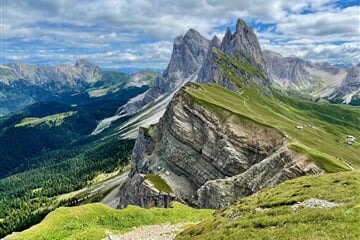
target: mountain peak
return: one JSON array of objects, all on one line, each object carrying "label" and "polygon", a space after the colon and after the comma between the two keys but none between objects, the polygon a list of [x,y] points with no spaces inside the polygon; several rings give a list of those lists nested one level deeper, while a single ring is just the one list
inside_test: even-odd
[{"label": "mountain peak", "polygon": [[215,44],[219,46],[220,48],[221,42],[221,41],[215,34],[211,41],[211,44]]},{"label": "mountain peak", "polygon": [[184,36],[179,36],[175,38],[174,42],[174,46],[171,58],[167,68],[166,68],[164,72],[163,77],[173,79],[177,82],[179,79],[179,83],[175,83],[175,85],[170,89],[173,89],[179,86],[180,82],[184,80],[183,78],[187,78],[196,72],[199,68],[203,62],[205,58],[209,44],[209,40],[205,38],[197,31],[193,29],[189,29]]},{"label": "mountain peak", "polygon": [[237,19],[236,30],[232,35],[229,27],[227,30],[221,46],[221,50],[227,55],[238,58],[241,57],[248,59],[252,59],[255,63],[260,65],[265,66],[262,54],[260,45],[257,37],[253,29],[245,23],[242,19]]},{"label": "mountain peak", "polygon": [[184,37],[188,36],[189,37],[193,36],[194,37],[202,37],[202,35],[196,30],[192,28],[191,28],[185,33]]},{"label": "mountain peak", "polygon": [[243,20],[239,18],[237,21],[236,26],[236,33],[242,33],[243,31],[247,31],[249,29],[253,29],[247,25],[244,20]]},{"label": "mountain peak", "polygon": [[80,59],[76,61],[74,66],[77,67],[92,67],[90,66],[94,67],[95,66],[96,68],[96,65],[88,60],[86,59]]}]

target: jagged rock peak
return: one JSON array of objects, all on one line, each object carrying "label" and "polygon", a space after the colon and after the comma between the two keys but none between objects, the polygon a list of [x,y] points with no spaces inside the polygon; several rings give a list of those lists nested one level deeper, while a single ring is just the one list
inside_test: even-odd
[{"label": "jagged rock peak", "polygon": [[[240,79],[247,87],[254,83],[264,89],[269,90],[269,81],[265,66],[261,49],[255,33],[252,28],[248,27],[243,20],[238,19],[235,33],[231,32],[230,28],[227,28],[225,35],[220,45],[217,42],[216,38],[211,42],[207,56],[200,70],[197,81],[199,82],[216,83],[237,93],[241,93],[242,91],[240,86],[232,80],[224,70],[230,71]],[[239,64],[231,64],[233,60]],[[250,67],[254,71],[247,71]],[[248,68],[242,66],[244,66],[251,66]]]},{"label": "jagged rock peak", "polygon": [[87,79],[88,82],[94,82],[100,79],[101,71],[100,67],[99,67],[93,63],[85,59],[80,59],[75,63],[74,67],[79,68],[83,71],[82,72],[81,74],[84,79]]},{"label": "jagged rock peak", "polygon": [[236,31],[232,34],[229,28],[227,30],[224,38],[221,45],[221,50],[226,54],[230,56],[237,57],[241,56],[247,58],[253,58],[255,62],[260,65],[265,66],[260,45],[257,37],[253,28],[247,25],[242,19],[238,19],[236,26]]},{"label": "jagged rock peak", "polygon": [[199,70],[205,59],[207,54],[210,41],[203,37],[200,33],[193,29],[189,29],[184,36],[177,36],[174,41],[172,54],[169,63],[162,76],[155,79],[153,87],[138,101],[130,102],[122,107],[120,111],[121,114],[133,114],[139,110],[139,109],[155,100],[160,96],[164,94],[174,93],[176,91],[187,82],[191,80],[195,80],[198,74]]},{"label": "jagged rock peak", "polygon": [[190,76],[196,72],[204,61],[209,45],[209,40],[203,37],[200,33],[193,29],[189,29],[184,36],[179,36],[175,38],[174,42],[172,55],[168,66],[165,70],[163,76],[165,78],[176,78],[177,81],[180,78],[186,78]]},{"label": "jagged rock peak", "polygon": [[228,26],[222,42],[222,45],[224,45],[230,42],[232,37],[232,33],[229,27]]},{"label": "jagged rock peak", "polygon": [[204,39],[206,40],[199,32],[192,28],[190,28],[186,33],[183,38],[185,39],[183,40],[190,39]]}]

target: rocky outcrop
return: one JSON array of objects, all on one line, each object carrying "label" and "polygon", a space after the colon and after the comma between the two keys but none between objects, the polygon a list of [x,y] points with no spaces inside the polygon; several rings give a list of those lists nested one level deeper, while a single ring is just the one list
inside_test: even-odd
[{"label": "rocky outcrop", "polygon": [[284,57],[278,53],[266,50],[263,53],[267,69],[273,83],[287,89],[293,89],[317,96],[326,96],[333,92],[341,83],[347,74],[347,70],[334,66],[317,64],[295,57]]},{"label": "rocky outcrop", "polygon": [[214,64],[213,65],[214,57],[214,51],[220,49],[221,43],[220,39],[216,36],[214,36],[210,43],[208,51],[203,65],[201,66],[197,80],[197,82],[209,82],[213,81],[212,79],[218,70]]},{"label": "rocky outcrop", "polygon": [[267,158],[266,158],[257,164],[255,164],[243,173],[229,178],[213,180],[207,182],[197,191],[198,199],[198,206],[202,207],[221,208],[227,205],[235,203],[238,199],[252,194],[264,188],[276,186],[278,184],[290,179],[309,174],[314,174],[323,173],[324,171],[312,163],[307,161],[306,157],[296,152],[283,147]]},{"label": "rocky outcrop", "polygon": [[232,34],[229,28],[227,30],[223,40],[221,44],[221,49],[223,53],[229,56],[239,59],[243,59],[250,62],[252,64],[257,64],[264,67],[265,65],[260,45],[257,37],[253,29],[245,23],[242,19],[238,19],[235,32]]},{"label": "rocky outcrop", "polygon": [[175,194],[162,192],[155,188],[152,183],[147,180],[145,176],[141,174],[137,174],[124,184],[122,186],[119,191],[121,192],[121,197],[118,208],[124,208],[130,203],[144,208],[159,207],[167,208],[171,206],[171,202],[176,199]]}]

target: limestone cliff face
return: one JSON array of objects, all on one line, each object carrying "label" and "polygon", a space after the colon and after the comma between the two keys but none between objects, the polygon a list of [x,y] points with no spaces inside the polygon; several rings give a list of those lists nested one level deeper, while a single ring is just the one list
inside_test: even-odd
[{"label": "limestone cliff face", "polygon": [[262,53],[261,48],[256,35],[253,29],[246,24],[242,19],[238,19],[237,21],[235,33],[232,34],[229,28],[227,30],[221,45],[222,52],[229,56],[237,58],[241,57],[261,66],[265,66],[265,64]]},{"label": "limestone cliff face", "polygon": [[306,157],[289,149],[282,147],[272,155],[264,159],[260,162],[252,166],[244,172],[229,178],[212,180],[207,182],[197,191],[198,197],[198,205],[201,207],[220,208],[230,204],[232,204],[242,197],[250,195],[264,188],[275,186],[284,181],[308,174],[316,174],[324,172],[319,167],[307,161]]},{"label": "limestone cliff face", "polygon": [[[160,175],[171,187],[177,198],[191,205],[202,207],[218,208],[235,201],[242,197],[249,195],[265,187],[273,185],[289,179],[309,173],[320,172],[319,168],[314,165],[309,167],[300,156],[285,147],[285,139],[282,133],[272,128],[258,124],[250,120],[240,117],[229,112],[224,112],[227,116],[225,121],[219,116],[205,107],[199,104],[184,90],[179,91],[170,103],[166,112],[158,124],[149,128],[146,132],[140,129],[133,153],[132,164],[129,183],[120,190],[124,193],[120,199],[122,208],[128,204],[137,204],[143,193],[131,184],[140,174],[151,173]],[[196,87],[196,85],[189,83],[185,87]]]}]

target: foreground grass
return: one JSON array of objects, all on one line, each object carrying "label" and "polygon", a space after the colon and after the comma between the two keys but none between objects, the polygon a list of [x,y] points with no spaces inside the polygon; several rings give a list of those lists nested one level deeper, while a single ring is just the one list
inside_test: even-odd
[{"label": "foreground grass", "polygon": [[57,209],[48,215],[40,224],[36,225],[29,229],[11,236],[5,239],[22,239],[26,240],[51,239],[69,239],[67,240],[85,239],[89,240],[94,239],[100,239],[107,236],[106,231],[116,234],[131,231],[135,227],[165,223],[194,222],[209,218],[213,212],[212,210],[197,210],[178,203],[174,201],[173,208],[168,209],[158,208],[145,209],[138,207],[130,206],[122,210],[115,210],[99,203],[93,204],[89,204],[76,207],[62,207]]},{"label": "foreground grass", "polygon": [[[281,184],[273,188],[263,190],[249,197],[244,198],[234,205],[226,208],[217,212],[214,217],[203,222],[186,230],[175,239],[179,240],[211,240],[230,239],[234,240],[241,239],[264,239],[311,240],[315,239],[319,240],[326,239],[338,240],[347,239],[360,239],[360,171],[350,171],[338,173],[303,177],[291,180]],[[292,204],[306,200],[312,198],[316,198],[333,202],[341,203],[344,205],[329,209],[309,208],[304,208],[294,211],[291,207]]]},{"label": "foreground grass", "polygon": [[[248,119],[261,125],[270,126],[281,131],[284,135],[288,136],[288,143],[296,142],[303,146],[302,150],[306,151],[310,149],[320,153],[324,153],[325,165],[329,163],[337,165],[334,169],[331,165],[331,170],[348,170],[348,167],[342,162],[350,162],[356,170],[360,168],[360,144],[348,145],[346,139],[347,134],[355,135],[359,140],[360,136],[360,108],[347,106],[338,106],[325,103],[316,103],[294,99],[280,95],[274,92],[273,96],[269,96],[252,88],[246,88],[242,94],[238,94],[215,84],[197,84],[197,88],[186,87],[185,91],[192,97],[195,102],[204,106],[218,115],[221,120],[224,121],[234,115],[240,118]],[[298,124],[304,127],[301,129],[297,129]],[[309,156],[314,156],[313,152],[309,152]]]}]

